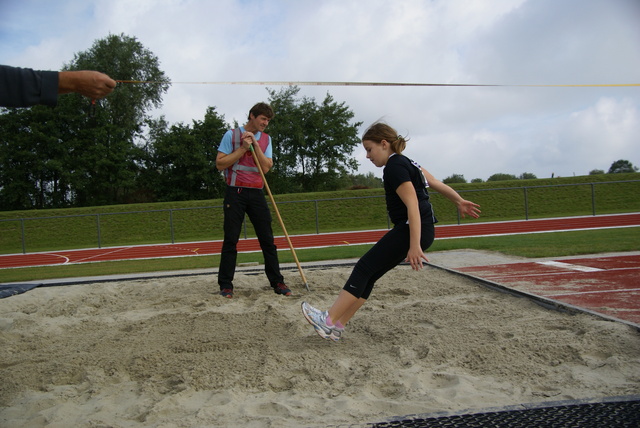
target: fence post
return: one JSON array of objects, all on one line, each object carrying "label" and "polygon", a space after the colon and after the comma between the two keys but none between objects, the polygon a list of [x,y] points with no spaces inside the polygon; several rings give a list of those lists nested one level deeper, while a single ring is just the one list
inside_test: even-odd
[{"label": "fence post", "polygon": [[527,187],[524,187],[524,195],[525,213],[525,220],[527,220],[529,219],[528,210],[528,191]]},{"label": "fence post", "polygon": [[100,213],[96,214],[96,218],[97,234],[98,244],[98,248],[101,248],[101,234],[100,217]]},{"label": "fence post", "polygon": [[317,234],[319,234],[319,214],[318,201],[316,200],[314,200],[315,212],[316,231]]},{"label": "fence post", "polygon": [[173,218],[173,209],[169,209],[170,222],[170,226],[171,242],[173,245],[175,242],[174,237]]},{"label": "fence post", "polygon": [[26,254],[26,244],[25,239],[24,222],[24,218],[22,218],[20,219],[21,227],[21,239],[23,254]]},{"label": "fence post", "polygon": [[246,220],[246,215],[243,219],[244,236],[244,239],[247,239],[247,235]]},{"label": "fence post", "polygon": [[592,213],[594,217],[596,214],[595,195],[595,184],[593,183],[591,183],[591,190],[592,208]]}]

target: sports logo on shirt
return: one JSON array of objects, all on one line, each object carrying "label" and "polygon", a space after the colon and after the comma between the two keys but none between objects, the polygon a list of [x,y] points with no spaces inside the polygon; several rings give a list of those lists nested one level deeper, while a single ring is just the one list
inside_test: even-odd
[{"label": "sports logo on shirt", "polygon": [[428,182],[427,182],[426,178],[423,173],[422,170],[421,166],[416,162],[410,159],[409,159],[412,165],[417,168],[420,174],[420,177],[423,184],[425,188],[428,188],[429,186]]}]

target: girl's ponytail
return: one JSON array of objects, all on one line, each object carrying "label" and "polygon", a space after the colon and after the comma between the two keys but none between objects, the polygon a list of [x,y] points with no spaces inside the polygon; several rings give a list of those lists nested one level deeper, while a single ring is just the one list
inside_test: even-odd
[{"label": "girl's ponytail", "polygon": [[384,140],[389,141],[392,151],[397,154],[401,154],[406,147],[407,139],[397,133],[397,131],[387,124],[380,122],[376,122],[369,127],[364,133],[362,137],[362,141],[368,140],[379,144]]}]

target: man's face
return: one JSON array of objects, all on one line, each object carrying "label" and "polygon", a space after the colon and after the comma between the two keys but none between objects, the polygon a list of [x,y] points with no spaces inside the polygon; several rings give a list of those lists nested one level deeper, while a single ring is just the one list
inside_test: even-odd
[{"label": "man's face", "polygon": [[269,118],[264,115],[259,115],[256,117],[252,115],[250,115],[249,126],[251,129],[255,129],[257,133],[257,131],[263,132],[266,128],[270,121],[270,118]]}]

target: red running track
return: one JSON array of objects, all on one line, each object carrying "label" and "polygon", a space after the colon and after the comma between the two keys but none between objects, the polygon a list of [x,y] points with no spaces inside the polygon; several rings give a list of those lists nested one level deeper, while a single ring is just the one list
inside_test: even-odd
[{"label": "red running track", "polygon": [[[221,254],[222,241],[205,241],[200,242],[87,249],[20,254],[0,255],[0,269],[10,268],[85,263],[107,261]],[[640,213],[545,219],[482,223],[471,223],[459,225],[442,225],[436,226],[437,239],[504,235],[623,227],[640,226]],[[294,249],[314,248],[375,243],[388,230],[375,230],[371,231],[349,232],[290,236]],[[256,252],[260,250],[257,238],[240,240],[237,247],[239,252]],[[285,237],[276,237],[276,244],[280,250],[288,250],[289,246]]]},{"label": "red running track", "polygon": [[459,268],[455,270],[501,284],[513,289],[585,309],[617,319],[640,325],[640,255],[623,255],[625,256],[585,257],[549,261],[517,263]]}]

